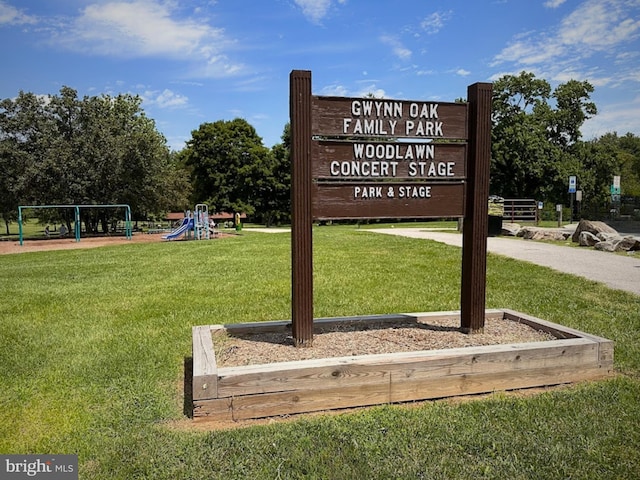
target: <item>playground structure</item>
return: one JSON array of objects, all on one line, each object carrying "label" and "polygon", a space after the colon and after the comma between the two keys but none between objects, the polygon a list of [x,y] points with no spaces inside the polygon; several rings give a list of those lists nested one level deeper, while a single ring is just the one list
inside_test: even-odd
[{"label": "playground structure", "polygon": [[23,229],[23,210],[30,209],[74,209],[74,234],[76,242],[80,242],[81,234],[81,228],[80,209],[83,208],[116,208],[114,209],[123,208],[125,212],[124,225],[125,223],[125,230],[124,228],[126,238],[130,240],[132,237],[132,229],[131,210],[129,204],[100,204],[96,205],[82,204],[77,205],[27,205],[18,207],[19,244],[22,246],[24,242]]},{"label": "playground structure", "polygon": [[193,238],[196,240],[209,240],[211,237],[211,230],[209,226],[209,219],[208,206],[205,204],[197,204],[193,212],[187,211],[180,225],[172,232],[162,237],[165,240],[175,240],[183,236],[187,239],[191,239],[191,232],[193,232]]}]

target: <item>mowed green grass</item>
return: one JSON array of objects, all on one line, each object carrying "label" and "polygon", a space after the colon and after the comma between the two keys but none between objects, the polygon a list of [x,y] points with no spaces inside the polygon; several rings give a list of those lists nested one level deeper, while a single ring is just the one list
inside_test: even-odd
[{"label": "mowed green grass", "polygon": [[[201,432],[185,428],[183,376],[190,353],[192,325],[290,319],[290,235],[244,232],[241,236],[213,241],[138,244],[90,249],[0,256],[0,453],[78,453],[81,478],[97,479],[310,478],[336,479],[499,478],[638,478],[640,474],[640,297],[608,289],[599,284],[491,254],[488,261],[487,308],[510,308],[615,340],[616,378],[522,396],[500,393],[467,402],[427,402],[413,406],[384,406],[338,415],[303,416],[293,421],[226,431]],[[432,242],[376,234],[352,227],[320,227],[314,230],[315,317],[459,309],[460,249]]]}]

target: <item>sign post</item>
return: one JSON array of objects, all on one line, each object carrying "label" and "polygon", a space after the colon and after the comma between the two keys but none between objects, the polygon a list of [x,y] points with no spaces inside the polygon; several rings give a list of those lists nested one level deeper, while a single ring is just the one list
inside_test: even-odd
[{"label": "sign post", "polygon": [[558,228],[561,228],[562,226],[562,221],[563,205],[561,204],[557,204],[556,206],[557,218],[558,224]]},{"label": "sign post", "polygon": [[569,223],[573,223],[574,203],[574,197],[576,193],[577,183],[577,177],[575,176],[569,176],[569,186],[568,191],[570,195],[570,216]]},{"label": "sign post", "polygon": [[466,209],[463,230],[462,272],[461,295],[461,328],[468,333],[482,332],[484,328],[484,320],[486,300],[486,252],[487,246],[489,181],[491,146],[491,110],[492,84],[477,83],[468,87],[469,115],[469,143],[468,174],[471,181],[467,183]]},{"label": "sign post", "polygon": [[292,173],[292,333],[295,346],[311,346],[313,338],[313,291],[311,185],[310,153],[311,149],[311,71],[292,71],[290,77],[290,106]]},{"label": "sign post", "polygon": [[292,174],[292,327],[295,346],[312,346],[313,333],[312,220],[386,218],[465,218],[461,297],[461,327],[468,332],[482,331],[484,324],[486,274],[486,249],[490,142],[491,84],[481,83],[470,86],[468,92],[469,103],[425,102],[419,101],[313,96],[311,92],[311,72],[293,70],[290,77],[290,95]]}]

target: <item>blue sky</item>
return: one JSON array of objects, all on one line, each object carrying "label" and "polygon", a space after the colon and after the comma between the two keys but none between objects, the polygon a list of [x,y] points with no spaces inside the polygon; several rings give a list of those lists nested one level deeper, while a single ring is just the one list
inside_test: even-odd
[{"label": "blue sky", "polygon": [[243,117],[252,124],[268,147],[278,143],[288,117],[289,73],[294,69],[311,70],[314,95],[361,96],[371,92],[379,97],[431,101],[450,101],[466,96],[467,86],[527,70],[555,85],[570,79],[588,80],[596,87],[593,96],[600,113],[582,127],[585,140],[613,131],[640,135],[640,0],[157,0],[0,0],[0,98],[14,98],[20,90],[41,94],[56,94],[64,84],[77,90],[80,96],[125,93],[141,95],[144,109],[173,149],[179,150],[201,123]]}]

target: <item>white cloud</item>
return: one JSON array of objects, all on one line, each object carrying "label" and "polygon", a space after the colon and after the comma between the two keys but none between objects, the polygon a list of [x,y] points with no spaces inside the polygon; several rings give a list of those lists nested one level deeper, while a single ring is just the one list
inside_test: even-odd
[{"label": "white cloud", "polygon": [[143,57],[166,57],[180,60],[200,62],[201,66],[197,71],[204,76],[226,76],[235,74],[242,69],[241,65],[232,63],[222,51],[231,44],[222,30],[211,26],[204,19],[184,18],[174,18],[173,3],[163,3],[158,0],[134,0],[129,2],[117,1],[90,4],[82,11],[80,16],[73,20],[66,30],[55,35],[52,41],[68,49],[90,54],[130,58]]},{"label": "white cloud", "polygon": [[603,109],[599,110],[597,115],[585,121],[581,130],[583,135],[583,139],[587,140],[604,135],[604,134],[616,131],[620,136],[630,132],[637,134],[640,130],[640,97],[637,97],[631,101],[623,104],[612,104]]},{"label": "white cloud", "polygon": [[343,85],[338,83],[327,85],[320,90],[320,95],[325,96],[348,97],[366,97],[372,95],[376,98],[386,98],[386,91],[376,86],[376,81],[368,80],[368,79],[355,82],[360,85],[350,89]]},{"label": "white cloud", "polygon": [[444,26],[446,21],[448,21],[452,16],[453,12],[451,10],[446,12],[435,12],[426,17],[420,24],[423,30],[428,34],[435,34],[439,32]]},{"label": "white cloud", "polygon": [[205,63],[201,65],[193,71],[192,70],[191,76],[200,77],[217,77],[234,76],[244,71],[244,66],[241,64],[235,63],[229,60],[227,56],[223,54],[217,54],[219,55],[214,55],[208,58]]},{"label": "white cloud", "polygon": [[176,93],[168,89],[164,89],[163,91],[145,91],[141,96],[146,104],[155,105],[161,108],[177,108],[186,106],[188,103],[188,97]]},{"label": "white cloud", "polygon": [[0,1],[0,25],[16,25],[33,24],[37,23],[36,18],[28,15],[19,10],[12,6]]},{"label": "white cloud", "polygon": [[379,88],[374,84],[369,84],[361,89],[355,96],[358,97],[367,97],[372,95],[375,98],[385,98],[386,96],[385,90]]},{"label": "white cloud", "polygon": [[321,95],[326,96],[336,96],[343,97],[348,96],[348,90],[345,86],[336,84],[326,86],[321,89]]},{"label": "white cloud", "polygon": [[[503,50],[495,58],[496,63],[511,61],[526,65],[541,63],[562,56],[587,57],[598,51],[612,50],[616,46],[636,39],[640,34],[640,20],[637,16],[638,0],[588,0],[565,18],[555,32],[536,35],[534,31],[524,35]],[[632,7],[636,7],[635,15]]]},{"label": "white cloud", "polygon": [[629,2],[622,0],[592,0],[580,6],[570,15],[564,19],[558,36],[559,40],[563,45],[584,47],[597,50],[603,50],[638,37],[640,30],[640,19],[631,12],[629,7],[638,6],[638,2]]},{"label": "white cloud", "polygon": [[566,47],[553,38],[547,38],[535,39],[532,35],[511,44],[500,52],[494,59],[494,65],[504,62],[514,62],[523,65],[532,65],[558,58],[566,53]]},{"label": "white cloud", "polygon": [[456,71],[455,73],[460,76],[466,77],[466,76],[470,75],[471,72],[461,68],[457,70]]},{"label": "white cloud", "polygon": [[545,7],[548,8],[557,8],[563,4],[564,4],[566,0],[547,0],[544,4]]},{"label": "white cloud", "polygon": [[628,60],[631,55],[621,55],[628,44],[640,37],[640,21],[638,13],[639,0],[587,0],[577,7],[571,14],[567,15],[555,29],[547,32],[527,32],[518,36],[494,58],[492,66],[511,63],[514,69],[546,70],[547,78],[561,79],[571,73],[586,70],[581,78],[593,78],[600,84],[607,82],[608,59],[599,58],[599,67],[589,69],[584,66],[591,58],[597,55],[613,58],[617,57],[618,61]]},{"label": "white cloud", "polygon": [[412,54],[411,50],[407,49],[396,37],[385,35],[379,38],[385,44],[391,46],[394,54],[396,56],[402,60],[408,60]]},{"label": "white cloud", "polygon": [[[312,22],[318,24],[327,14],[332,4],[332,0],[294,0],[297,5],[301,8],[304,16],[308,18]],[[338,3],[342,4],[346,3],[346,0],[338,0]]]},{"label": "white cloud", "polygon": [[136,2],[114,2],[103,4],[94,4],[85,8],[81,17],[76,20],[72,38],[88,42],[87,46],[81,48],[91,49],[100,53],[120,55],[124,46],[128,49],[128,53],[133,56],[160,55],[191,55],[198,50],[205,52],[208,47],[204,40],[208,38],[214,40],[222,34],[206,25],[187,20],[178,22],[171,18],[171,13],[166,6],[147,0],[140,0]]}]

